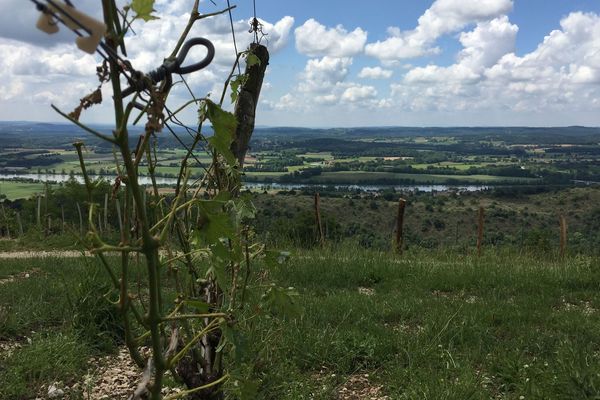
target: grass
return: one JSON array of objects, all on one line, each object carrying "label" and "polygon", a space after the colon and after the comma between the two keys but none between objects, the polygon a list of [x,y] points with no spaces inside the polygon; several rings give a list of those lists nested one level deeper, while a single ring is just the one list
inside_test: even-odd
[{"label": "grass", "polygon": [[0,181],[0,196],[3,195],[10,200],[13,200],[23,198],[28,198],[36,194],[44,191],[44,183],[26,183],[7,181]]},{"label": "grass", "polygon": [[0,370],[0,379],[3,383],[0,387],[0,399],[18,399],[33,398],[37,388],[44,383],[48,384],[58,380],[64,381],[81,377],[81,371],[85,369],[87,360],[81,355],[89,353],[87,346],[73,335],[58,333],[37,334],[30,338],[31,342],[28,346],[14,352],[4,363]]},{"label": "grass", "polygon": [[[15,275],[14,281],[0,284],[0,342],[17,343],[22,346],[8,355],[0,353],[0,399],[27,399],[35,397],[42,385],[57,381],[68,383],[84,376],[88,359],[93,355],[112,351],[117,342],[108,340],[105,333],[101,328],[111,321],[115,321],[116,316],[114,312],[107,318],[106,310],[111,305],[102,298],[107,293],[104,273],[93,259],[75,258],[33,258],[29,259],[2,260],[0,264],[0,279]],[[119,332],[116,325],[112,325],[111,331]]]},{"label": "grass", "polygon": [[[303,310],[301,317],[261,322],[255,334],[269,338],[268,346],[252,349],[256,357],[255,375],[261,382],[259,399],[334,399],[353,377],[368,375],[369,386],[378,387],[392,399],[591,399],[600,396],[600,266],[599,259],[578,255],[559,261],[555,258],[487,247],[482,259],[454,252],[411,250],[401,257],[342,245],[336,248],[297,250],[288,263],[270,267],[267,274],[282,287],[296,287]],[[34,395],[40,386],[55,381],[69,381],[83,374],[87,360],[91,355],[109,350],[93,348],[94,342],[73,324],[74,316],[69,305],[94,287],[102,288],[106,281],[101,269],[91,258],[10,260],[0,263],[0,277],[37,269],[29,278],[3,284],[0,296],[0,340],[32,340],[7,358],[0,354],[0,399],[24,399]],[[92,302],[87,317],[97,315],[103,308]],[[90,325],[105,326],[110,317]],[[252,347],[252,336],[245,340]]]},{"label": "grass", "polygon": [[[480,259],[440,253],[434,255],[412,254],[400,259],[381,253],[358,252],[346,247],[343,251],[317,251],[299,254],[290,264],[271,272],[281,285],[297,287],[301,294],[298,302],[304,306],[304,317],[281,327],[263,372],[265,399],[331,399],[352,375],[368,373],[373,385],[381,385],[392,399],[478,399],[502,398],[571,399],[596,398],[600,393],[600,322],[598,284],[600,276],[599,261],[580,257],[561,263],[508,253],[494,253]],[[373,295],[361,294],[360,289]]]}]

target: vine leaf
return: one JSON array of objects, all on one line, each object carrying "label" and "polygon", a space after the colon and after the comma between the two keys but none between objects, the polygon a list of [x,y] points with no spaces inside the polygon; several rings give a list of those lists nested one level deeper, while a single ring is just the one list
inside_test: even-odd
[{"label": "vine leaf", "polygon": [[243,75],[239,75],[230,83],[231,89],[231,102],[234,103],[236,102],[240,92],[240,87],[244,85],[248,79],[248,75],[246,74],[241,74]]},{"label": "vine leaf", "polygon": [[136,14],[136,18],[140,18],[147,22],[151,20],[159,19],[157,17],[151,14],[155,11],[154,6],[155,0],[133,0],[131,6],[131,7]]},{"label": "vine leaf", "polygon": [[261,62],[260,58],[254,54],[252,53],[248,53],[246,60],[248,68],[253,66],[255,65],[259,65],[260,67]]},{"label": "vine leaf", "polygon": [[212,137],[208,138],[209,142],[214,149],[224,157],[228,164],[235,165],[236,159],[231,149],[231,145],[233,141],[234,133],[237,127],[237,122],[235,116],[231,113],[224,110],[221,107],[209,100],[206,100],[206,115],[212,124],[214,133]]},{"label": "vine leaf", "polygon": [[188,299],[183,301],[186,305],[193,308],[199,313],[208,313],[210,308],[209,304],[203,301],[199,300]]},{"label": "vine leaf", "polygon": [[264,308],[268,310],[274,315],[286,316],[294,318],[301,314],[302,309],[298,301],[299,293],[292,287],[286,289],[272,285],[262,297],[262,303]]},{"label": "vine leaf", "polygon": [[198,245],[203,242],[212,245],[218,243],[221,238],[232,238],[235,234],[235,230],[231,215],[222,208],[230,199],[230,194],[227,192],[221,192],[214,200],[200,201],[198,205],[199,211],[199,225],[195,235],[195,244]]}]

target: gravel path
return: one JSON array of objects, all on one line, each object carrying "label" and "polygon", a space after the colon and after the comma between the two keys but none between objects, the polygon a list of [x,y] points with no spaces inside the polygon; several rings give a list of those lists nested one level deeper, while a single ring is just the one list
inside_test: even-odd
[{"label": "gravel path", "polygon": [[47,251],[39,251],[30,250],[26,251],[16,251],[0,252],[0,259],[18,259],[41,258],[76,258],[84,256],[89,257],[93,256],[89,252],[85,252],[74,250],[69,250],[63,251],[59,250]]}]

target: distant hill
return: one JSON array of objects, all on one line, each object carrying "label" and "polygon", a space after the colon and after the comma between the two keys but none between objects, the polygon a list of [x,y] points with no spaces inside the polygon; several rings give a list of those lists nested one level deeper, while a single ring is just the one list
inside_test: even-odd
[{"label": "distant hill", "polygon": [[[572,127],[550,127],[546,128],[532,127],[369,127],[343,128],[323,128],[317,129],[293,127],[256,127],[254,135],[255,140],[283,140],[287,142],[293,142],[320,138],[354,140],[361,138],[375,138],[451,136],[472,136],[485,137],[491,140],[501,140],[515,144],[537,142],[543,135],[545,143],[600,142],[600,128],[594,127],[570,126]],[[54,123],[15,121],[0,121],[0,141],[6,146],[32,145],[34,140],[41,146],[57,145],[68,146],[75,140],[84,139],[87,144],[108,146],[75,125],[68,123]],[[158,136],[160,146],[176,146],[179,140],[189,143],[192,135],[180,126],[173,125],[171,127],[179,139],[166,129]],[[110,134],[112,128],[108,125],[91,125],[91,127],[101,132]],[[135,137],[143,132],[143,126],[130,127],[130,133]]]}]

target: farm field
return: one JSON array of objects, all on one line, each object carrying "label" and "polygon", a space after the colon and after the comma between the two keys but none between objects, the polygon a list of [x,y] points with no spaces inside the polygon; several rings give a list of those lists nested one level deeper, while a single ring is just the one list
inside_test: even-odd
[{"label": "farm field", "polygon": [[[432,183],[437,184],[452,184],[457,182],[490,185],[505,183],[519,184],[536,182],[569,184],[576,180],[600,182],[600,134],[592,128],[571,133],[560,128],[537,129],[529,128],[515,128],[499,133],[502,129],[482,128],[466,134],[459,129],[430,128],[405,132],[405,128],[385,129],[366,129],[358,134],[352,129],[331,132],[327,130],[303,130],[298,134],[290,127],[290,134],[284,130],[273,132],[267,128],[258,130],[245,161],[244,179],[254,182],[329,184],[376,184],[384,181],[391,184]],[[19,173],[79,174],[79,162],[71,144],[75,136],[67,131],[62,135],[42,136],[40,141],[11,136],[0,144],[0,174]],[[177,141],[167,135],[160,138],[155,152],[156,173],[158,177],[172,177],[177,175],[186,152]],[[83,152],[87,169],[91,175],[114,175],[116,171],[111,150],[90,139]],[[203,149],[198,149],[189,161],[191,176],[198,177],[204,173],[203,167],[210,164],[212,156]],[[142,159],[139,169],[141,175],[147,175],[146,159]]]},{"label": "farm field", "polygon": [[343,184],[374,183],[380,183],[385,182],[392,183],[399,183],[408,181],[418,184],[442,184],[455,182],[468,183],[479,183],[483,184],[494,183],[534,183],[538,180],[534,178],[524,178],[506,177],[487,175],[468,175],[464,176],[448,175],[424,174],[416,174],[381,172],[351,171],[353,172],[339,171],[341,172],[325,172],[311,180],[315,183],[328,184],[345,183]]},{"label": "farm field", "polygon": [[[453,398],[488,399],[492,398],[573,399],[598,397],[600,384],[600,300],[598,259],[578,255],[562,260],[531,254],[490,250],[480,258],[447,251],[409,252],[400,258],[390,254],[345,247],[311,251],[297,249],[288,263],[267,270],[270,277],[284,287],[292,286],[299,292],[300,315],[260,326],[256,334],[270,336],[268,348],[252,349],[261,360],[254,372],[259,383],[259,399],[337,399],[353,391],[358,398],[382,399]],[[89,303],[93,293],[107,293],[108,279],[92,258],[34,258],[2,261],[0,268],[0,400],[23,399],[45,394],[52,382],[74,400],[108,390],[99,382],[111,378],[104,364],[111,361],[115,370],[126,373],[122,387],[133,389],[142,372],[120,360],[121,338],[108,335],[119,323],[109,303],[100,296]],[[126,391],[113,387],[112,399],[127,399]],[[134,267],[131,276],[144,272]],[[72,312],[73,304],[84,307]],[[175,381],[167,381],[167,386],[176,386]]]},{"label": "farm field", "polygon": [[4,197],[10,200],[22,199],[23,198],[28,198],[36,194],[44,191],[44,184],[40,183],[14,182],[10,181],[0,181],[0,200]]}]

